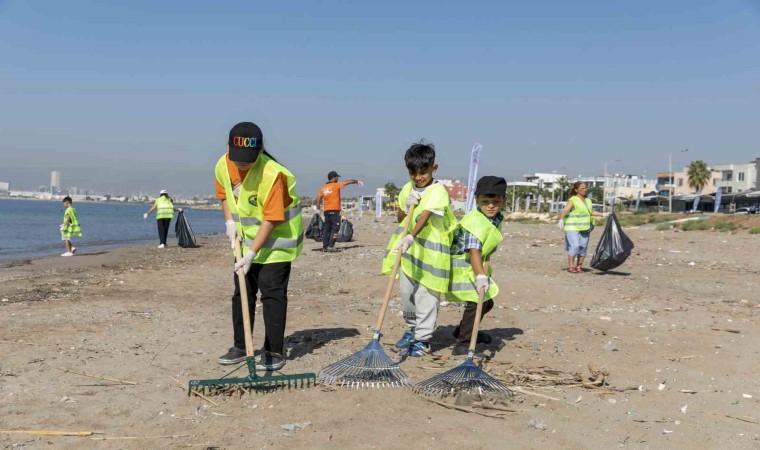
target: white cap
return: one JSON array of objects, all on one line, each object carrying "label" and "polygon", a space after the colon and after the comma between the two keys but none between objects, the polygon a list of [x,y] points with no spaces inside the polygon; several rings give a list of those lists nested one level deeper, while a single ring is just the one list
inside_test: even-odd
[{"label": "white cap", "polygon": [[168,191],[164,189],[165,190],[161,190],[159,194],[160,195],[164,194],[168,194]]}]

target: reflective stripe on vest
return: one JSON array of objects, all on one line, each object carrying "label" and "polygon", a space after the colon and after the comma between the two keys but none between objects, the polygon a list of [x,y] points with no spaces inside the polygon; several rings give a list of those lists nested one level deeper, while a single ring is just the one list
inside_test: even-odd
[{"label": "reflective stripe on vest", "polygon": [[573,207],[570,212],[566,217],[564,223],[564,231],[586,231],[590,229],[592,217],[591,218],[592,203],[590,199],[586,198],[584,203],[576,196],[569,198],[573,205]]},{"label": "reflective stripe on vest", "polygon": [[174,210],[173,204],[171,200],[164,196],[160,196],[155,201],[157,209],[156,210],[156,219],[169,219],[173,218]]},{"label": "reflective stripe on vest", "polygon": [[263,264],[293,261],[302,251],[303,231],[300,200],[295,190],[296,181],[292,173],[266,155],[261,153],[254,164],[249,170],[241,184],[238,199],[234,195],[227,166],[227,154],[221,156],[216,165],[216,179],[224,187],[229,210],[241,236],[243,236],[243,253],[247,254],[252,243],[263,221],[264,202],[268,197],[272,187],[280,174],[285,175],[288,192],[292,202],[284,212],[285,220],[277,224],[253,260],[254,263]]},{"label": "reflective stripe on vest", "polygon": [[[452,271],[449,290],[446,296],[447,301],[464,302],[478,302],[478,295],[474,283],[476,276],[471,264],[469,250],[460,255],[452,255]],[[473,209],[461,219],[459,227],[472,234],[480,241],[482,246],[481,255],[484,262],[488,261],[497,247],[502,241],[501,227],[503,222],[497,227],[493,225],[487,217],[477,209]],[[490,276],[493,270],[489,263],[487,270],[489,277],[489,287],[484,297],[484,301],[494,298],[499,292],[499,288]]]},{"label": "reflective stripe on vest", "polygon": [[[456,225],[456,219],[450,209],[448,195],[443,185],[435,184],[427,188],[423,194],[419,204],[415,209],[414,215],[408,223],[410,231],[423,211],[443,210],[443,217],[433,214],[426,225],[414,239],[412,245],[403,256],[401,262],[401,268],[407,277],[436,292],[446,292],[448,288],[451,264],[450,246],[451,240],[451,232]],[[391,271],[396,255],[392,250],[399,238],[403,227],[398,227],[392,236],[387,248],[386,256],[383,262],[383,273],[388,275]],[[408,182],[402,189],[399,195],[399,204],[403,203],[412,190],[412,183]]]},{"label": "reflective stripe on vest", "polygon": [[79,223],[76,210],[72,207],[67,207],[64,213],[64,222],[67,215],[69,219],[68,223],[62,232],[62,236],[67,237],[75,236],[82,237],[82,232],[80,222]]}]

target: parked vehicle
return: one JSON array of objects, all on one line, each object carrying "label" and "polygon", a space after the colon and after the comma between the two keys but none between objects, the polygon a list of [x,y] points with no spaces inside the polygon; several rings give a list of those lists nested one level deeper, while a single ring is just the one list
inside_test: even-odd
[{"label": "parked vehicle", "polygon": [[760,214],[760,211],[757,206],[752,206],[748,207],[743,207],[737,208],[736,207],[735,214]]}]

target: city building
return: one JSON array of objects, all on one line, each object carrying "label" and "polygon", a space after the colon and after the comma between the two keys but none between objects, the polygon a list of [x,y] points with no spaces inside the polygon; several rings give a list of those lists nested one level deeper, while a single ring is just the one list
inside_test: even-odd
[{"label": "city building", "polygon": [[522,175],[525,181],[531,183],[535,183],[535,187],[536,186],[542,189],[552,190],[556,190],[560,188],[558,181],[562,178],[566,178],[566,175],[562,174],[552,173],[533,173],[531,174],[524,174]]},{"label": "city building", "polygon": [[468,189],[466,184],[457,179],[438,179],[439,183],[443,184],[447,191],[451,200],[466,200],[467,196]]},{"label": "city building", "polygon": [[0,195],[8,195],[8,194],[10,190],[10,183],[8,182],[0,182]]},{"label": "city building", "polygon": [[54,194],[60,192],[61,185],[60,180],[60,172],[58,171],[52,171],[51,174],[50,188],[50,192]]},{"label": "city building", "polygon": [[713,170],[720,172],[720,179],[713,179],[715,189],[722,188],[723,193],[740,193],[746,191],[755,189],[757,186],[757,158],[756,160],[745,164],[723,164],[714,166]]}]

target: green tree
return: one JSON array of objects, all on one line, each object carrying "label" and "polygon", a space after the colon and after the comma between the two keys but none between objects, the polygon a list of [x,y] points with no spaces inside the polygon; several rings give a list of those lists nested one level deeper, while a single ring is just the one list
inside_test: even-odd
[{"label": "green tree", "polygon": [[559,192],[560,198],[558,200],[563,201],[568,199],[570,195],[570,190],[572,183],[564,176],[556,180],[559,187]]},{"label": "green tree", "polygon": [[391,202],[395,202],[400,191],[400,189],[393,182],[389,182],[384,185],[385,194],[390,197],[391,201]]},{"label": "green tree", "polygon": [[703,160],[697,160],[691,162],[687,168],[687,179],[689,186],[693,188],[698,192],[704,188],[709,183],[711,176],[711,171]]},{"label": "green tree", "polygon": [[588,196],[592,201],[593,202],[602,203],[604,199],[603,200],[604,194],[604,188],[601,186],[596,186],[589,189]]}]

